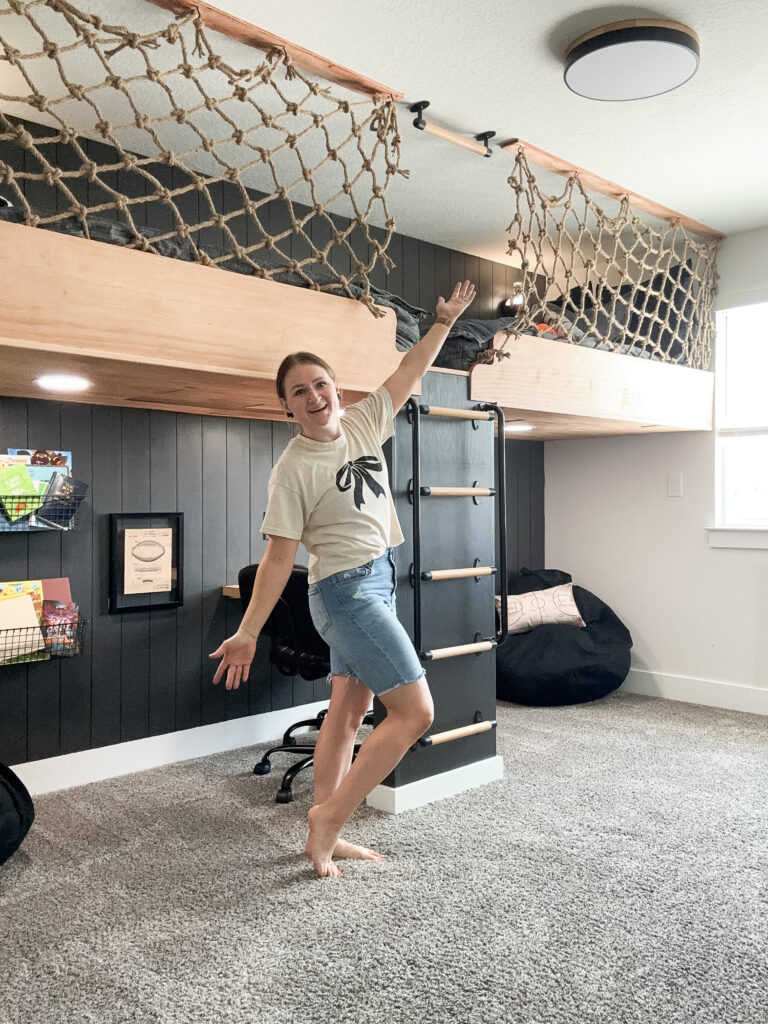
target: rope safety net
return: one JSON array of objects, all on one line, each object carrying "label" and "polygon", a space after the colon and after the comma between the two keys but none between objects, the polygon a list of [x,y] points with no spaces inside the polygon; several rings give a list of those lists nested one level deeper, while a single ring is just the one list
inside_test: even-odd
[{"label": "rope safety net", "polygon": [[510,334],[531,333],[583,345],[705,369],[709,367],[714,329],[712,309],[717,277],[715,264],[718,243],[694,238],[676,221],[660,222],[658,228],[634,213],[626,196],[617,201],[617,212],[611,214],[593,199],[576,174],[570,175],[560,195],[544,195],[520,146],[508,182],[515,195],[515,212],[509,231],[509,254],[518,256],[523,271],[522,294],[528,298]]},{"label": "rope safety net", "polygon": [[[393,266],[386,252],[394,227],[386,205],[386,189],[399,169],[400,145],[395,105],[391,97],[356,98],[313,81],[296,67],[282,48],[269,51],[257,65],[239,69],[215,51],[198,11],[176,17],[144,4],[161,25],[141,34],[81,10],[65,0],[0,0],[0,189],[26,224],[68,231],[74,220],[77,232],[98,238],[105,218],[120,225],[124,243],[135,248],[280,280],[285,273],[297,283],[362,299],[375,315],[382,315],[372,301],[369,278],[376,265]],[[239,46],[222,37],[221,48]],[[373,232],[373,220],[385,228]]]}]

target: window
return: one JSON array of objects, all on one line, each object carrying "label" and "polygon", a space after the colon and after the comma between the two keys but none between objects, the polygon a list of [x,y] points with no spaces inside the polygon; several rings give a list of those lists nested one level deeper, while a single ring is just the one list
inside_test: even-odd
[{"label": "window", "polygon": [[716,525],[720,528],[740,530],[768,530],[768,303],[734,308],[718,314],[716,353]]}]

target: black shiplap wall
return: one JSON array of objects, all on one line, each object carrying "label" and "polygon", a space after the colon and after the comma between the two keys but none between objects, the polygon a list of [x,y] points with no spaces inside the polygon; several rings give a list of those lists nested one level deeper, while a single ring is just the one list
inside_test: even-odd
[{"label": "black shiplap wall", "polygon": [[[259,532],[269,471],[293,433],[287,424],[3,397],[0,401],[0,448],[28,446],[72,450],[76,475],[91,485],[82,529],[70,533],[0,534],[0,579],[70,576],[73,596],[91,623],[83,656],[27,666],[0,666],[0,761],[15,764],[303,704],[327,696],[326,682],[284,678],[269,668],[264,640],[260,645],[248,685],[232,692],[211,686],[213,664],[207,656],[239,622],[239,605],[220,596],[222,584],[235,581],[239,568],[260,558],[265,546]],[[106,612],[109,512],[178,510],[185,513],[184,604],[182,608],[110,615]],[[512,269],[398,234],[388,250],[396,265],[387,275],[379,268],[372,281],[431,311],[439,294],[447,295],[456,280],[470,277],[478,293],[470,315],[491,319],[516,278]],[[508,556],[510,570],[543,565],[543,444],[516,440],[507,444]],[[51,190],[31,184],[27,197],[40,208],[57,206]],[[28,156],[0,145],[0,159],[20,170]],[[63,167],[71,156],[63,146],[50,146],[49,160]],[[320,242],[329,228],[319,220],[311,225],[313,241]],[[285,211],[272,207],[269,228],[274,233]],[[122,191],[145,188],[143,179],[119,182]],[[169,215],[160,205],[152,206],[152,224]],[[181,171],[159,168],[178,185]],[[222,190],[219,199],[224,213],[231,197]],[[197,205],[196,192],[179,201]]]}]

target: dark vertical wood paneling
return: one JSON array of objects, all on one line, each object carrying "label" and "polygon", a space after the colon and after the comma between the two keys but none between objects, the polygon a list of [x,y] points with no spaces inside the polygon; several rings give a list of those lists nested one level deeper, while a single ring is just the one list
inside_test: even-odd
[{"label": "dark vertical wood paneling", "polygon": [[450,296],[455,283],[452,280],[451,257],[450,251],[442,247],[435,247],[436,257],[436,290],[437,296],[446,299]]},{"label": "dark vertical wood paneling", "polygon": [[[27,665],[22,665],[0,666],[0,760],[11,764],[27,761]],[[28,443],[27,419],[28,415],[28,404],[26,400],[15,398],[1,398],[0,403],[0,447],[25,447]],[[30,535],[23,533],[0,533],[1,570],[0,577],[5,582],[28,579],[28,551]]]},{"label": "dark vertical wood paneling", "polygon": [[401,294],[405,301],[416,307],[420,306],[420,262],[419,257],[420,253],[418,240],[404,237],[402,246],[403,278]]},{"label": "dark vertical wood paneling", "polygon": [[479,297],[477,294],[477,285],[480,262],[479,258],[468,254],[465,258],[465,270],[466,278],[475,284],[476,294],[474,301],[468,310],[466,316],[471,319],[481,319],[488,318],[487,312],[479,301]]},{"label": "dark vertical wood paneling", "polygon": [[56,207],[56,188],[45,181],[43,176],[46,170],[46,163],[56,167],[56,142],[43,142],[42,138],[52,138],[56,130],[50,127],[26,123],[27,130],[35,139],[35,146],[42,159],[38,158],[31,149],[24,149],[24,173],[31,176],[24,182],[24,191],[31,208],[39,214],[44,215],[54,212]]},{"label": "dark vertical wood paneling", "polygon": [[170,191],[173,187],[173,168],[166,164],[154,163],[147,169],[157,183],[148,181],[146,186],[148,202],[147,207],[147,223],[154,229],[162,233],[175,230],[176,226],[172,208],[160,199],[154,198],[159,190],[164,188]]},{"label": "dark vertical wood paneling", "polygon": [[[249,459],[248,463],[250,486],[250,540],[248,557],[242,566],[260,563],[266,548],[266,542],[260,530],[267,503],[267,484],[273,462],[272,443],[273,423],[261,421],[250,421],[249,426]],[[271,671],[267,660],[268,642],[263,637],[259,643],[247,685],[249,714],[255,714],[270,711],[272,707],[271,684]],[[235,614],[242,615],[238,602]]]},{"label": "dark vertical wood paneling", "polygon": [[[90,207],[104,205],[105,209],[99,209],[96,215],[107,220],[125,220],[122,214],[118,214],[116,191],[118,191],[118,172],[114,170],[100,170],[94,180],[88,182],[88,203]],[[119,157],[112,148],[100,143],[88,141],[82,147],[97,164],[114,164],[118,161]]]},{"label": "dark vertical wood paneling", "polygon": [[202,484],[203,488],[202,547],[202,578],[201,582],[203,630],[202,691],[202,724],[223,721],[226,716],[226,692],[222,686],[213,687],[210,683],[212,674],[209,656],[226,637],[226,616],[225,599],[221,595],[221,587],[226,578],[226,487],[227,481],[226,458],[226,420],[204,417],[202,423]]},{"label": "dark vertical wood paneling", "polygon": [[446,299],[458,282],[463,282],[466,278],[466,257],[464,253],[455,252],[451,252],[449,259],[450,271],[450,280],[449,287],[450,291],[445,295]]},{"label": "dark vertical wood paneling", "polygon": [[[487,312],[489,317],[494,309],[493,302],[493,275],[492,264],[486,260],[480,260],[478,270],[478,274],[476,283],[477,297],[476,301],[478,310]],[[478,312],[478,316],[483,315]]]},{"label": "dark vertical wood paneling", "polygon": [[522,464],[525,442],[517,441],[506,441],[505,446],[506,490],[507,524],[507,568],[510,573],[517,573],[521,567],[519,543],[518,480],[522,471]]},{"label": "dark vertical wood paneling", "polygon": [[419,305],[433,315],[437,300],[436,267],[435,247],[429,243],[420,240],[419,245],[420,290]]},{"label": "dark vertical wood paneling", "polygon": [[[32,665],[28,673],[27,699],[28,707],[28,759],[35,760],[57,755],[59,748],[60,698],[60,658]],[[29,534],[28,578],[36,580],[61,576],[61,553],[64,536],[59,530]],[[35,448],[56,449],[61,448],[61,403],[31,400],[29,404],[28,423],[28,445]]]},{"label": "dark vertical wood paneling", "polygon": [[[121,658],[121,740],[126,741],[141,738],[149,734],[150,615],[147,610],[120,612],[122,632]],[[150,511],[150,411],[141,409],[123,409],[121,426],[122,512],[144,512]]]},{"label": "dark vertical wood paneling", "polygon": [[530,545],[528,566],[532,568],[543,567],[545,563],[545,524],[544,501],[545,497],[544,452],[544,442],[529,442],[530,516]]},{"label": "dark vertical wood paneling", "polygon": [[213,663],[203,658],[203,592],[202,569],[203,506],[202,418],[198,416],[178,416],[177,421],[177,484],[178,510],[184,513],[184,603],[177,613],[176,729],[181,730],[198,726],[201,722],[202,686],[210,687],[210,680],[213,674]]},{"label": "dark vertical wood paneling", "polygon": [[[385,259],[388,254],[386,250],[377,256],[376,262],[369,276],[371,285],[384,290],[387,286],[387,273],[385,263]],[[386,232],[384,228],[370,227],[369,234],[373,243],[378,243],[383,249],[386,239]],[[344,264],[340,261],[337,268],[342,272],[348,273],[348,270],[344,270]],[[337,266],[336,261],[333,266]]]},{"label": "dark vertical wood paneling", "polygon": [[507,268],[504,265],[492,263],[492,308],[497,311],[501,303],[508,295],[509,290],[506,279]]},{"label": "dark vertical wood paneling", "polygon": [[387,252],[393,265],[387,273],[386,282],[386,289],[396,295],[401,295],[403,290],[404,277],[403,276],[403,241],[402,236],[396,234],[392,236]]},{"label": "dark vertical wood paneling", "polygon": [[[226,517],[223,523],[226,529],[226,565],[223,580],[236,583],[239,570],[249,563],[250,537],[250,510],[251,498],[250,477],[248,466],[250,441],[248,421],[240,419],[227,419],[226,427]],[[249,688],[242,685],[227,694],[226,714],[229,719],[248,714]],[[223,600],[227,635],[231,635],[237,628],[241,618],[239,604],[229,600]]]},{"label": "dark vertical wood paneling", "polygon": [[[175,726],[176,634],[177,609],[154,610],[149,616],[149,657],[148,730],[150,736],[174,731]],[[172,413],[154,410],[149,413],[149,496],[148,511],[165,513],[177,510],[177,454],[176,431],[177,416]]]},{"label": "dark vertical wood paneling", "polygon": [[61,688],[60,754],[84,750],[91,745],[92,616],[93,532],[93,499],[90,484],[94,478],[92,454],[93,425],[92,421],[93,407],[61,403],[61,447],[73,452],[73,471],[76,478],[89,483],[89,493],[81,511],[80,528],[61,537],[61,575],[69,578],[73,601],[78,605],[81,617],[88,623],[83,654],[60,661]]},{"label": "dark vertical wood paneling", "polygon": [[[214,220],[223,210],[223,187],[221,182],[207,182],[207,189],[200,192],[199,214],[201,223]],[[220,253],[224,251],[226,247],[222,228],[212,224],[200,229],[199,239],[201,247]]]},{"label": "dark vertical wood paneling", "polygon": [[121,466],[122,438],[121,433],[122,409],[95,407],[93,411],[93,477],[91,488],[94,527],[93,544],[92,622],[90,632],[93,669],[92,708],[92,744],[96,747],[119,742],[121,735],[121,716],[120,697],[122,664],[121,649],[121,615],[108,613],[109,575],[109,514],[122,511],[122,475]]}]

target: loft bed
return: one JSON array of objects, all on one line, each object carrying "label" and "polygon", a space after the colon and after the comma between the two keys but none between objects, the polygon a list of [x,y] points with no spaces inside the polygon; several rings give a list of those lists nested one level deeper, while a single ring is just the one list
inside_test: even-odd
[{"label": "loft bed", "polygon": [[[152,255],[118,246],[0,221],[0,252],[5,253],[0,281],[0,356],[2,391],[7,396],[40,397],[33,380],[43,369],[82,373],[94,385],[76,401],[258,419],[285,418],[274,391],[276,370],[285,354],[303,347],[316,352],[337,368],[348,401],[378,388],[403,357],[396,344],[396,316],[389,308],[377,319],[357,300]],[[502,405],[509,420],[524,419],[535,427],[531,439],[712,428],[712,374],[706,371],[519,334],[506,343],[507,360],[475,365],[470,371],[444,369],[467,374],[470,399]],[[507,340],[503,331],[493,339],[497,348]]]},{"label": "loft bed", "polygon": [[[154,174],[151,159],[136,159],[100,121],[101,135],[117,148],[126,174],[139,170],[173,208],[176,226],[157,239],[130,216],[139,200],[104,186],[128,229],[99,234],[99,214],[109,202],[85,211],[73,190],[82,175],[103,182],[88,155],[80,147],[81,169],[53,168],[25,131],[0,110],[0,140],[21,139],[27,153],[39,154],[38,174],[27,174],[28,183],[47,184],[65,194],[73,212],[39,217],[17,184],[26,176],[0,159],[0,184],[16,185],[14,212],[0,221],[2,327],[0,331],[0,393],[23,397],[40,397],[33,380],[43,369],[83,373],[94,385],[74,401],[260,419],[284,418],[273,385],[278,364],[287,353],[303,347],[316,352],[336,367],[348,401],[377,388],[398,364],[403,346],[400,327],[413,310],[396,297],[376,295],[367,275],[384,250],[365,233],[372,255],[367,264],[351,249],[351,227],[342,231],[334,220],[338,244],[349,250],[358,276],[329,282],[314,273],[313,259],[326,271],[329,245],[305,261],[281,260],[278,237],[246,246],[234,238],[238,259],[209,254],[177,220],[186,187],[169,192]],[[494,344],[501,357],[492,363],[444,365],[445,372],[467,372],[469,399],[502,405],[510,419],[524,419],[535,427],[529,439],[712,428],[712,375],[703,369],[668,362],[664,351],[646,359],[645,346],[627,343],[626,351],[603,351],[585,330],[568,336],[561,330],[569,308],[564,304],[552,323],[559,340],[533,335],[529,322],[516,324],[513,335],[497,334]],[[396,139],[392,92],[364,124],[378,128],[378,141]],[[398,170],[394,143],[385,152],[386,182]],[[290,64],[285,44],[280,59],[261,65],[262,78],[271,77],[276,63]],[[212,180],[199,166],[191,171],[205,195]],[[65,232],[67,220],[76,220],[90,237],[73,237]],[[294,229],[306,240],[305,223],[289,202]],[[280,280],[280,268],[300,277],[301,290]],[[210,220],[228,233],[228,218],[212,212]],[[193,17],[198,43],[202,40],[200,3]],[[382,202],[383,187],[373,177],[373,195]],[[70,147],[72,132],[60,135],[61,149]],[[588,289],[585,285],[577,310],[583,314]],[[527,283],[534,292],[541,273],[533,273]],[[158,258],[164,242],[174,259]],[[367,83],[367,94],[380,93],[383,87]],[[353,223],[365,231],[365,219],[359,213]],[[348,71],[335,79],[349,87]],[[274,192],[284,197],[286,189],[274,182]],[[183,244],[176,252],[171,241],[178,235]]]}]

